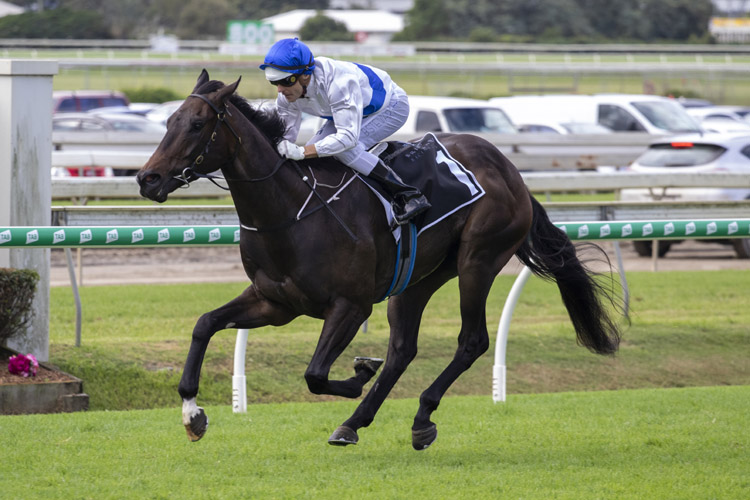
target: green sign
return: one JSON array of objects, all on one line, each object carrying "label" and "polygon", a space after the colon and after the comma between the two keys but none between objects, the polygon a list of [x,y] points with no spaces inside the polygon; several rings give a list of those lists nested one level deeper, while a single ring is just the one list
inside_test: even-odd
[{"label": "green sign", "polygon": [[271,24],[267,24],[262,21],[244,20],[232,20],[227,22],[227,41],[234,44],[257,45],[270,45],[274,43],[274,29]]}]

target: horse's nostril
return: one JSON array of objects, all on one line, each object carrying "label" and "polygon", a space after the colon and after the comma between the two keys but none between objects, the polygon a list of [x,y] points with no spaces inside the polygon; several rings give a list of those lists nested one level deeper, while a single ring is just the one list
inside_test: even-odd
[{"label": "horse's nostril", "polygon": [[142,178],[142,181],[147,184],[151,184],[158,181],[161,177],[157,174],[152,173],[147,175]]}]

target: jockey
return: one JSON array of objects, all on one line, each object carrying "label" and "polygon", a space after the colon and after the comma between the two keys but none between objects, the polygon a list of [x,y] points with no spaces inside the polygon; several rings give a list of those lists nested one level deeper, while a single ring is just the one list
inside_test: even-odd
[{"label": "jockey", "polygon": [[[314,58],[310,49],[296,38],[279,40],[269,50],[260,69],[264,70],[266,79],[278,89],[277,108],[287,127],[285,138],[277,147],[282,156],[295,160],[318,157],[332,156],[361,174],[377,180],[393,200],[395,221],[401,225],[430,208],[430,204],[419,190],[404,183],[394,171],[368,150],[401,128],[408,116],[409,106],[407,95],[384,71],[369,66],[322,57]],[[303,112],[328,119],[323,126],[303,148],[295,144],[299,131]]]}]

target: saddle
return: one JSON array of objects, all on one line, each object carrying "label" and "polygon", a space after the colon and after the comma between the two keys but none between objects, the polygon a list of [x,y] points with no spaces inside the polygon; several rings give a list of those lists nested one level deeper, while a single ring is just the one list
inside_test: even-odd
[{"label": "saddle", "polygon": [[[474,174],[453,158],[442,143],[432,133],[428,133],[417,142],[409,142],[391,141],[380,143],[369,151],[378,156],[401,177],[404,183],[416,187],[425,195],[432,205],[428,211],[412,220],[417,229],[417,234],[436,224],[461,208],[472,203],[484,195],[485,191],[478,182]],[[361,178],[383,198],[387,199],[385,193],[379,186],[377,182],[367,177]]]},{"label": "saddle", "polygon": [[[393,141],[381,143],[372,148],[370,152],[376,155],[398,174],[404,183],[416,187],[425,195],[433,206],[426,212],[412,219],[404,226],[391,226],[393,235],[397,242],[395,273],[389,290],[380,300],[399,294],[407,287],[411,278],[417,246],[417,237],[423,231],[439,222],[461,208],[470,204],[483,196],[485,192],[472,173],[452,157],[447,150],[431,132],[416,143]],[[361,178],[378,195],[386,209],[388,221],[393,220],[392,207],[385,192],[375,180],[368,177]]]}]

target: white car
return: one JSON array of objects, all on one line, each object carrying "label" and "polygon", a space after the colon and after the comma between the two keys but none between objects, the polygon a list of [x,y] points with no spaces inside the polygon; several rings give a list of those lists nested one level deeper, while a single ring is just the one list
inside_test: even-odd
[{"label": "white car", "polygon": [[[750,173],[750,134],[699,134],[685,135],[663,138],[652,143],[647,150],[630,165],[629,170],[647,173],[665,173],[684,174],[714,172],[739,172]],[[662,199],[692,201],[736,201],[750,199],[750,186],[741,188],[675,188],[625,189],[621,191],[621,201],[647,201]],[[750,258],[750,239],[735,239],[722,241],[734,245],[737,255],[742,258]],[[635,249],[641,255],[651,255],[651,241],[635,241]],[[661,240],[659,248],[659,255],[665,255],[673,241]]]},{"label": "white car", "polygon": [[466,98],[423,96],[409,96],[410,112],[406,122],[398,132],[418,136],[428,132],[470,133],[475,132],[506,134],[514,134],[518,132],[512,121],[508,117],[500,108],[486,101]]},{"label": "white car", "polygon": [[697,108],[687,108],[686,110],[692,117],[698,121],[703,129],[709,133],[721,133],[725,134],[742,133],[750,134],[750,122],[746,121],[740,113],[728,107],[720,106],[706,106]]},{"label": "white car", "polygon": [[146,113],[144,116],[151,121],[165,125],[168,119],[182,104],[185,100],[174,100],[161,103]]},{"label": "white car", "polygon": [[532,123],[542,120],[571,123],[581,123],[598,124],[616,132],[636,132],[658,134],[702,132],[701,127],[675,99],[652,95],[624,94],[595,94],[593,95],[532,95],[491,98],[489,102],[505,111],[515,124]]},{"label": "white car", "polygon": [[596,123],[574,122],[545,122],[536,121],[531,123],[520,123],[516,125],[520,133],[548,133],[565,135],[576,134],[610,134],[614,131]]},{"label": "white car", "polygon": [[[505,113],[500,109],[483,100],[464,98],[424,96],[409,96],[410,113],[404,125],[396,133],[400,135],[404,134],[411,138],[422,137],[426,132],[516,134],[518,130]],[[297,143],[303,143],[307,140],[325,123],[325,119],[308,115],[304,115]]]}]

